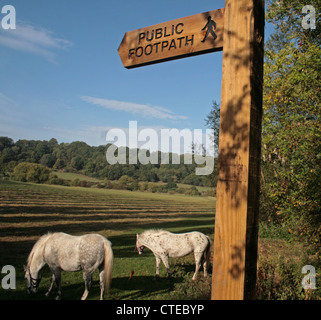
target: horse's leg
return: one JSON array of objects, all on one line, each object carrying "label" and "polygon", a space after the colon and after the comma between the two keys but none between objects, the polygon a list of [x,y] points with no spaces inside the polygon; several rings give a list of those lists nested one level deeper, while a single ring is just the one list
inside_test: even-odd
[{"label": "horse's leg", "polygon": [[61,298],[61,274],[60,269],[55,269],[53,272],[57,287],[57,295],[55,299],[58,300],[62,299]]},{"label": "horse's leg", "polygon": [[99,271],[100,287],[100,300],[103,300],[104,294],[105,285],[104,284],[104,264],[101,264],[99,267]]},{"label": "horse's leg", "polygon": [[161,262],[160,256],[156,255],[155,254],[156,264],[156,275],[154,279],[155,280],[157,280],[159,277],[160,261]]},{"label": "horse's leg", "polygon": [[51,282],[47,292],[45,294],[46,298],[47,297],[49,296],[51,292],[55,281],[55,276],[53,272],[51,279]]},{"label": "horse's leg", "polygon": [[196,267],[195,268],[195,272],[193,276],[192,280],[195,280],[197,276],[197,274],[201,265],[202,253],[196,252],[194,252],[195,262]]},{"label": "horse's leg", "polygon": [[166,269],[168,274],[169,279],[171,276],[169,265],[168,260],[168,256],[166,255],[161,255],[161,258]]},{"label": "horse's leg", "polygon": [[82,297],[81,296],[81,300],[85,300],[87,298],[89,291],[91,287],[92,281],[92,273],[90,273],[83,271],[83,276],[85,284],[85,290]]},{"label": "horse's leg", "polygon": [[208,269],[207,262],[207,258],[208,257],[204,256],[203,268],[204,272],[204,277],[207,277],[207,267]]}]

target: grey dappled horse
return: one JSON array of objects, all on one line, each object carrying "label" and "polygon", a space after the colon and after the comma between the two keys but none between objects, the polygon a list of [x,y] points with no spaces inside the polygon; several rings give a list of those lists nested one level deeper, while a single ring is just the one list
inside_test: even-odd
[{"label": "grey dappled horse", "polygon": [[159,273],[160,261],[162,260],[170,277],[170,273],[168,259],[170,257],[182,257],[194,252],[196,268],[192,279],[195,280],[200,267],[202,258],[204,258],[203,268],[204,270],[204,277],[207,277],[207,268],[209,263],[210,253],[210,247],[211,243],[209,237],[199,232],[193,232],[177,234],[162,230],[148,230],[140,234],[137,234],[136,239],[136,248],[141,255],[145,246],[152,251],[156,259],[156,278],[159,278]]},{"label": "grey dappled horse", "polygon": [[85,283],[85,290],[81,299],[83,300],[87,298],[91,285],[92,279],[92,275],[97,268],[99,268],[100,288],[100,299],[103,299],[104,289],[109,290],[112,277],[113,261],[114,259],[110,241],[98,234],[88,234],[81,236],[73,236],[63,233],[49,233],[40,237],[35,244],[28,258],[27,268],[25,266],[25,277],[27,281],[27,289],[28,293],[35,293],[39,285],[41,278],[40,271],[46,263],[53,273],[50,286],[45,296],[49,296],[55,281],[59,290],[56,299],[61,299],[61,270],[66,271],[77,271],[82,270]]}]

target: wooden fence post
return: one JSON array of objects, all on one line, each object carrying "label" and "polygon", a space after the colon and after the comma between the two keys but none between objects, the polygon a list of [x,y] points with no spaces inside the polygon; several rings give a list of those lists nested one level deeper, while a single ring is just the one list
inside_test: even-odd
[{"label": "wooden fence post", "polygon": [[217,200],[216,209],[213,269],[212,299],[219,300],[239,300],[255,298],[256,273],[257,269],[258,220],[260,180],[261,131],[262,109],[263,59],[264,29],[264,0],[226,0],[225,7],[223,47],[223,66],[218,166]]}]

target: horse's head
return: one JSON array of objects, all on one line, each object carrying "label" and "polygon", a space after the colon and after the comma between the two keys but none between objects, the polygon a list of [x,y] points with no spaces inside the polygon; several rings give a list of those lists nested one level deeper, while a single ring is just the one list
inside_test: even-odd
[{"label": "horse's head", "polygon": [[136,238],[136,245],[135,249],[137,249],[138,253],[141,254],[142,254],[143,251],[145,247],[144,246],[141,242],[139,238],[139,236],[137,233]]},{"label": "horse's head", "polygon": [[26,283],[27,285],[27,290],[28,294],[32,293],[36,293],[36,292],[41,280],[41,276],[39,273],[38,276],[35,278],[33,278],[31,274],[30,269],[29,267],[24,266]]}]

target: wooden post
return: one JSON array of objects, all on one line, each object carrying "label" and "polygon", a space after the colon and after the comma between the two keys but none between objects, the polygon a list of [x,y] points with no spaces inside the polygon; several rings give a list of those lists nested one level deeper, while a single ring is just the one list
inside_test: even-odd
[{"label": "wooden post", "polygon": [[223,48],[223,72],[221,102],[218,173],[213,269],[212,299],[219,300],[239,300],[255,298],[255,293],[257,262],[258,224],[260,177],[261,128],[262,112],[263,53],[264,35],[264,0],[226,0],[225,5]]}]

